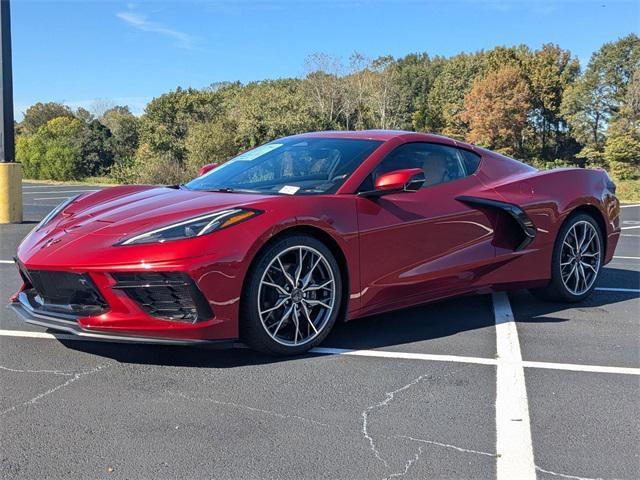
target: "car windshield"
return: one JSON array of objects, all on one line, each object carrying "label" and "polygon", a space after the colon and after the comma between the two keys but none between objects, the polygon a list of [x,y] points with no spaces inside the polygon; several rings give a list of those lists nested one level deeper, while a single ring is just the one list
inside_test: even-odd
[{"label": "car windshield", "polygon": [[290,138],[275,141],[246,152],[228,161],[222,165],[183,186],[187,189],[205,191],[247,192],[294,195],[335,193],[353,172],[382,142],[373,140],[359,139],[313,138]]}]

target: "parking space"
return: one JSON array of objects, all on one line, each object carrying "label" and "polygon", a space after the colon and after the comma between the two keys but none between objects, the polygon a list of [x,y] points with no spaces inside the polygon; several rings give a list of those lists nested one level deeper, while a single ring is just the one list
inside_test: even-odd
[{"label": "parking space", "polygon": [[[526,291],[459,298],[340,324],[319,349],[298,358],[272,359],[245,349],[217,350],[88,342],[27,326],[6,309],[0,309],[0,431],[2,435],[0,478],[396,478],[551,479],[640,478],[640,228],[640,206],[623,208],[623,235],[614,261],[604,269],[597,293],[579,306],[542,303]],[[87,186],[24,184],[25,219],[35,223],[59,202]],[[34,223],[0,227],[0,297],[6,300],[20,285],[11,259],[17,245]]]},{"label": "parking space", "polygon": [[63,185],[52,185],[41,183],[23,183],[23,195],[24,217],[25,221],[38,221],[43,217],[54,207],[67,198],[87,191],[94,191],[103,187],[88,185],[75,185],[71,184]]}]

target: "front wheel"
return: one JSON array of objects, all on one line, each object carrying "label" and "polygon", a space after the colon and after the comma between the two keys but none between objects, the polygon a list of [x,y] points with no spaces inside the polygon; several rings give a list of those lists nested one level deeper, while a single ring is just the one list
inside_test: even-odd
[{"label": "front wheel", "polygon": [[599,276],[604,256],[603,247],[604,243],[600,227],[590,215],[584,214],[578,214],[568,219],[562,226],[558,234],[554,247],[552,262],[552,278],[549,284],[543,288],[532,290],[533,294],[543,299],[548,300],[568,302],[578,302],[588,297],[592,292]]},{"label": "front wheel", "polygon": [[291,235],[283,238],[259,253],[248,275],[242,301],[241,318],[241,337],[250,347],[265,353],[280,355],[299,354],[312,348],[324,340],[333,326],[339,313],[342,299],[342,281],[338,264],[333,254],[321,241],[306,235]]}]

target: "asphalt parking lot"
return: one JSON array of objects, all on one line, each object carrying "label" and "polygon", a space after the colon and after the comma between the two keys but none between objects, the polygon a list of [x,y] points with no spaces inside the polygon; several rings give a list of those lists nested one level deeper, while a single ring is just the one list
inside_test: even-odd
[{"label": "asphalt parking lot", "polygon": [[[539,302],[525,291],[459,298],[339,325],[320,349],[306,356],[275,360],[244,349],[220,350],[88,342],[23,324],[11,311],[0,307],[0,478],[192,478],[283,478],[287,479],[352,478],[559,479],[640,479],[640,204],[623,208],[623,233],[614,261],[605,268],[596,293],[586,302],[572,306]],[[11,259],[19,242],[49,210],[68,196],[98,187],[24,184],[25,224],[0,226],[0,298],[4,303],[19,286],[19,279]]]}]

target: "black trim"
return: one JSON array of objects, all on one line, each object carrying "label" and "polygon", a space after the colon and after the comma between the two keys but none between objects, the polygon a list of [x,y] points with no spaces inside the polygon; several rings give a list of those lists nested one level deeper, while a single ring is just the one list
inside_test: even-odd
[{"label": "black trim", "polygon": [[491,207],[501,210],[509,214],[518,224],[522,230],[525,236],[524,240],[516,247],[516,251],[521,250],[528,246],[535,238],[537,234],[537,230],[533,222],[524,211],[517,205],[505,202],[477,197],[469,196],[460,196],[455,199],[468,204]]},{"label": "black trim", "polygon": [[143,310],[152,316],[161,319],[193,323],[209,320],[213,318],[214,314],[206,298],[189,275],[182,272],[145,271],[143,272],[125,272],[111,273],[111,276],[118,282],[111,288],[124,290],[130,298],[136,302]]},{"label": "black trim", "polygon": [[71,315],[90,316],[102,314],[109,310],[109,306],[90,276],[86,273],[49,270],[29,270],[16,257],[15,261],[22,279],[25,285],[24,290],[30,297],[30,301],[37,310]]},{"label": "black trim", "polygon": [[49,312],[45,313],[39,312],[33,308],[24,292],[20,292],[16,301],[7,306],[27,323],[68,333],[91,340],[100,341],[173,345],[203,345],[224,348],[237,347],[242,346],[234,339],[215,340],[197,339],[178,339],[154,337],[145,337],[116,332],[112,333],[99,331],[91,331],[81,328],[77,322],[77,317],[53,315]]}]

